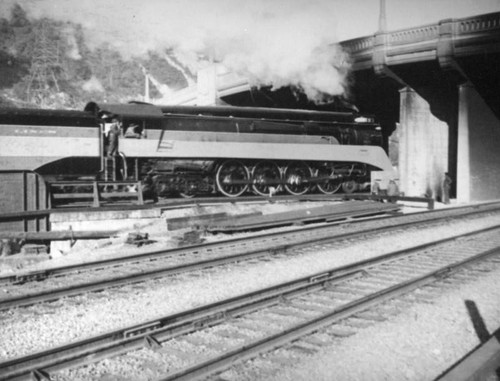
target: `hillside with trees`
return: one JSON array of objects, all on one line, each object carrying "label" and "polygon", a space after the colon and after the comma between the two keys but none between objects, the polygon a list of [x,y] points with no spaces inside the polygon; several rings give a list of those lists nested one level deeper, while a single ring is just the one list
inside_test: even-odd
[{"label": "hillside with trees", "polygon": [[[110,44],[103,44],[93,49],[89,48],[81,25],[70,22],[62,22],[48,18],[38,19],[29,19],[24,9],[18,5],[14,5],[8,18],[0,18],[0,107],[23,107],[65,109],[82,109],[88,101],[125,102],[133,100],[143,100],[145,84],[144,68],[160,82],[174,88],[186,87],[186,81],[182,73],[172,66],[157,52],[150,52],[145,56],[124,59]],[[150,97],[160,97],[156,89],[150,86]]]}]

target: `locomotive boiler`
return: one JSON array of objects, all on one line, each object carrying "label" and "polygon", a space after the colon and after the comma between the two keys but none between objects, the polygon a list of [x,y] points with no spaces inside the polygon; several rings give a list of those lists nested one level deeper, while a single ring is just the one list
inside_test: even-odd
[{"label": "locomotive boiler", "polygon": [[[248,193],[263,195],[281,192],[297,195],[313,192],[329,194],[339,191],[350,192],[364,188],[369,184],[371,171],[392,172],[392,167],[382,145],[380,126],[373,119],[350,113],[223,106],[157,106],[143,103],[109,104],[89,102],[83,111],[0,109],[0,166],[4,195],[2,203],[7,206],[9,197],[15,199],[16,185],[43,190],[47,182],[59,180],[76,181],[86,178],[98,180],[134,180],[147,182],[154,195],[165,196],[177,194],[187,197],[216,193],[233,198]],[[119,120],[117,155],[108,156],[110,120]],[[26,176],[35,179],[26,181]]]}]

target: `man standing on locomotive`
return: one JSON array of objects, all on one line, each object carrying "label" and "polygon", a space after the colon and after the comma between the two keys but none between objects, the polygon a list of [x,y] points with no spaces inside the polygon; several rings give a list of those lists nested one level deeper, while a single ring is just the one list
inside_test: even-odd
[{"label": "man standing on locomotive", "polygon": [[117,118],[113,118],[111,126],[108,135],[109,142],[108,151],[108,157],[112,157],[117,155],[118,153],[118,145],[120,132],[119,121]]},{"label": "man standing on locomotive", "polygon": [[444,173],[443,188],[442,202],[445,204],[449,204],[450,202],[450,192],[452,181],[451,177],[450,177],[448,172]]}]

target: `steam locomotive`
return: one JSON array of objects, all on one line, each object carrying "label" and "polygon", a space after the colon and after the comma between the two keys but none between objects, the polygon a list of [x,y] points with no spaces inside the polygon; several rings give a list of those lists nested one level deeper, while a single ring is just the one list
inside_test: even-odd
[{"label": "steam locomotive", "polygon": [[[392,167],[382,145],[380,126],[373,119],[350,113],[223,106],[159,106],[137,102],[126,104],[100,104],[90,101],[82,111],[19,109],[0,109],[0,191],[3,195],[0,206],[3,211],[15,198],[21,186],[28,189],[27,193],[39,193],[38,198],[45,198],[48,190],[41,192],[49,181],[76,181],[87,178],[106,180],[134,180],[147,182],[152,192],[158,196],[177,194],[187,197],[217,193],[230,197],[236,197],[249,192],[261,195],[283,192],[299,195],[314,191],[330,194],[339,191],[352,192],[369,184],[371,170],[391,172]],[[119,133],[117,154],[108,158],[110,121],[118,120]]]}]

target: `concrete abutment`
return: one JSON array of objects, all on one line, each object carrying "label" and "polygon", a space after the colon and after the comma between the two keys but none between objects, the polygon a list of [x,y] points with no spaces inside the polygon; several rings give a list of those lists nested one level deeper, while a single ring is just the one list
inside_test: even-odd
[{"label": "concrete abutment", "polygon": [[[453,187],[456,191],[457,203],[464,203],[500,199],[500,121],[473,86],[469,83],[458,86],[458,102],[457,131],[433,115],[429,103],[408,86],[400,91],[400,122],[397,130],[398,150],[398,168],[400,179],[400,188],[407,196],[427,196],[442,201],[443,182],[445,172],[452,174]],[[450,167],[450,163],[455,163],[455,159],[449,160],[450,156],[454,156],[454,144],[456,144],[456,168]]]},{"label": "concrete abutment", "polygon": [[458,145],[457,172],[457,198],[458,202],[482,201],[496,199],[500,199],[500,121],[471,84],[465,84],[459,87]]},{"label": "concrete abutment", "polygon": [[412,89],[407,87],[400,90],[400,123],[397,131],[399,143],[398,154],[399,160],[398,167],[400,179],[400,188],[406,195],[418,197],[424,196],[442,200],[442,186],[444,175],[448,170],[448,144],[449,136],[447,124],[432,115],[429,105],[426,101]]}]

